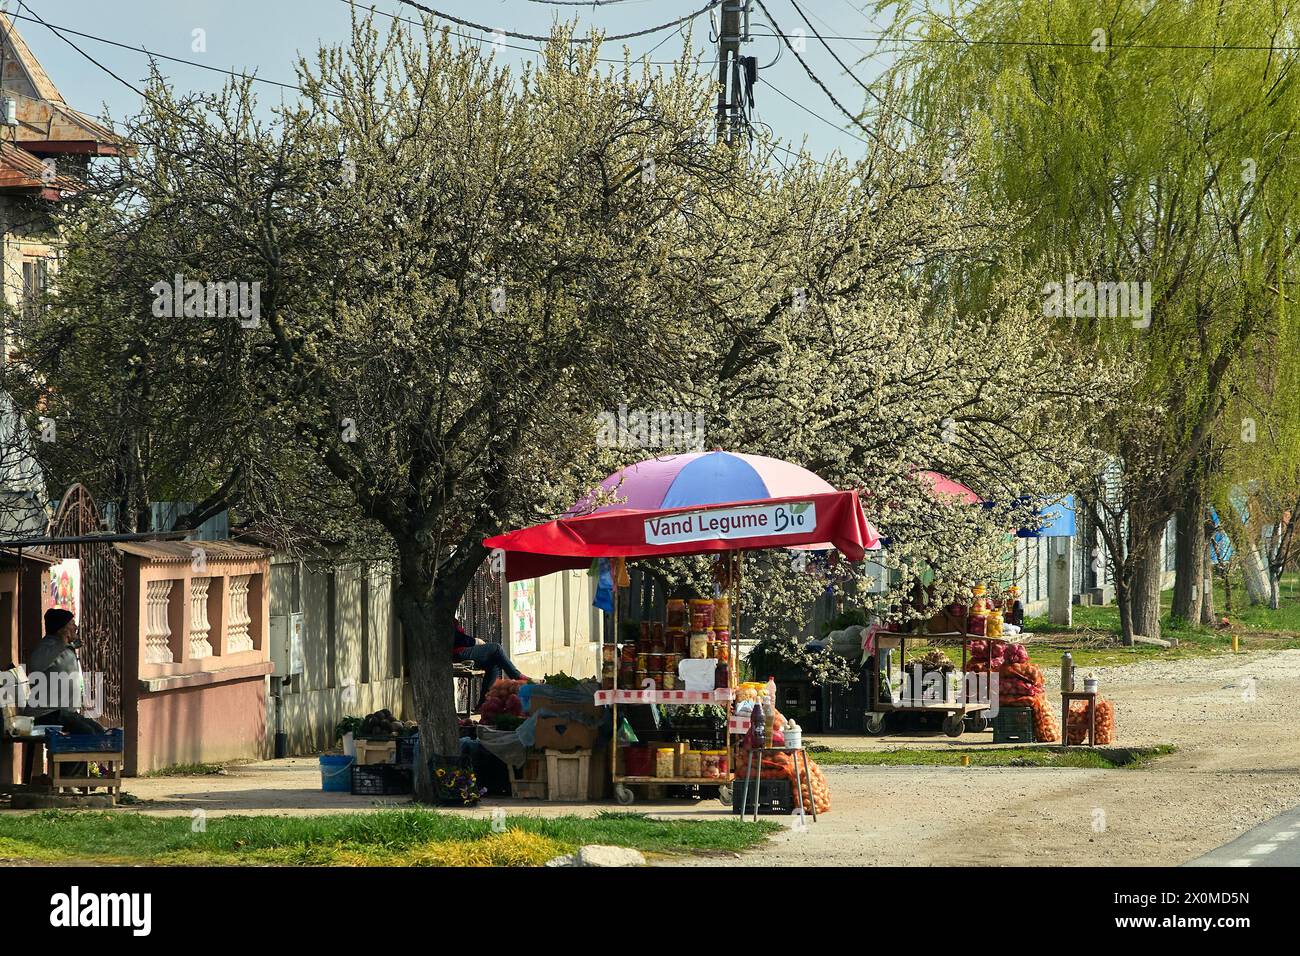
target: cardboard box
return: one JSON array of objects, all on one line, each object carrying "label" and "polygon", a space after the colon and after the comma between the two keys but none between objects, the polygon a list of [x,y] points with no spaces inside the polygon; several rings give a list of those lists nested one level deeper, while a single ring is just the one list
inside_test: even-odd
[{"label": "cardboard box", "polygon": [[537,721],[534,748],[538,750],[552,749],[557,750],[589,750],[593,747],[596,737],[596,727],[566,718],[550,717],[539,717]]}]

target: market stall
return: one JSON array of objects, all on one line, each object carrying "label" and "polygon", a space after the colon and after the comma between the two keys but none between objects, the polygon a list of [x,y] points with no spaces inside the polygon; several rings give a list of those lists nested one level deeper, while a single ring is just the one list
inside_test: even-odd
[{"label": "market stall", "polygon": [[[705,753],[681,747],[658,747],[652,768],[640,753],[630,765],[620,746],[620,707],[696,704],[732,705],[740,685],[735,665],[740,647],[739,587],[745,551],[784,548],[834,549],[856,562],[880,539],[864,515],[856,492],[834,490],[820,478],[790,463],[754,456],[715,452],[641,462],[609,477],[602,487],[624,499],[594,510],[486,539],[485,546],[505,555],[506,578],[512,581],[590,565],[594,559],[607,558],[616,564],[615,583],[628,560],[716,554],[715,597],[673,603],[662,621],[639,621],[636,637],[621,641],[616,619],[613,642],[604,645],[601,689],[594,695],[597,704],[611,708],[615,731],[607,764],[620,802],[631,803],[634,786],[682,784],[717,786],[722,797],[735,777],[735,749],[729,733],[724,752]],[[745,729],[744,723],[731,722],[733,731]]]}]

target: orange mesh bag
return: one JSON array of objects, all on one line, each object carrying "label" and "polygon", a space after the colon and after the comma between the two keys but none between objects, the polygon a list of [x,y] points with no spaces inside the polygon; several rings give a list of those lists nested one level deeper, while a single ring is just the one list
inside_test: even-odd
[{"label": "orange mesh bag", "polygon": [[1059,729],[1057,720],[1044,695],[1037,695],[1032,698],[1033,715],[1035,728],[1035,741],[1048,743],[1055,742],[1059,739]]},{"label": "orange mesh bag", "polygon": [[[808,778],[803,781],[804,807],[815,807],[817,814],[829,812],[831,808],[830,792],[820,768],[813,760],[808,759]],[[760,776],[764,778],[785,778],[791,782],[792,787],[797,786],[793,755],[777,752],[763,758]],[[803,769],[802,759],[799,770]]]}]

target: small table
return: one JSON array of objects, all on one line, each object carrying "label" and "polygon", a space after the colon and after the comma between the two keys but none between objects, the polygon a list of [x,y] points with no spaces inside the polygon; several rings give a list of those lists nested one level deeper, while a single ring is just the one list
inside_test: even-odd
[{"label": "small table", "polygon": [[1071,700],[1086,700],[1088,705],[1087,711],[1088,723],[1087,742],[1090,747],[1095,745],[1096,705],[1097,693],[1084,691],[1062,691],[1062,720],[1061,724],[1062,742],[1062,747],[1068,747],[1068,726],[1069,704]]},{"label": "small table", "polygon": [[[807,755],[803,748],[777,747],[773,746],[752,749],[748,751],[748,763],[745,777],[746,783],[746,797],[752,790],[754,822],[758,821],[759,794],[762,769],[762,756],[767,753],[791,753],[795,772],[795,793],[800,813],[806,813],[803,798],[803,780],[809,780],[809,791],[811,795],[812,787]],[[814,800],[811,808],[813,821],[818,819]],[[754,755],[758,756],[756,774]],[[803,762],[802,775],[800,769],[800,758]],[[742,820],[744,815],[744,807],[742,806]]]}]

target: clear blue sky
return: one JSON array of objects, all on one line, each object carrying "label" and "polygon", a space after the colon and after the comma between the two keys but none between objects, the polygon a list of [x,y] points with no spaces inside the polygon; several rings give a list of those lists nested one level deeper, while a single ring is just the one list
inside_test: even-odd
[{"label": "clear blue sky", "polygon": [[[322,42],[339,43],[347,39],[351,12],[342,0],[25,0],[29,7],[52,24],[224,69],[255,71],[260,77],[287,82],[294,81],[293,65],[299,52],[310,53]],[[544,35],[555,16],[576,18],[583,30],[593,25],[608,34],[627,33],[666,22],[701,8],[705,0],[631,0],[600,6],[554,6],[523,0],[422,0],[425,4],[461,18],[516,32]],[[807,139],[809,149],[820,157],[835,149],[853,157],[862,154],[864,142],[842,130],[848,123],[786,49],[776,64],[759,76],[831,123],[823,122],[761,83],[756,86],[757,116],[789,144]],[[16,26],[70,104],[95,116],[106,106],[118,117],[138,111],[139,97],[93,65],[43,25],[20,18],[29,14],[14,0],[6,0]],[[859,37],[877,32],[859,0],[796,0],[822,34]],[[863,91],[810,34],[804,58],[847,108],[861,108]],[[74,35],[77,45],[114,72],[138,85],[148,72],[147,56]],[[163,61],[160,67],[178,89],[215,91],[223,81],[222,75],[188,65]],[[652,58],[667,61],[681,53],[682,38],[674,29],[625,42],[636,57],[661,43]],[[773,61],[782,42],[771,35],[756,3],[751,23],[755,38],[742,52],[758,56],[761,67]],[[837,53],[865,81],[875,77],[879,60],[859,62],[871,43],[830,39]],[[789,0],[763,0],[786,34],[805,26]],[[716,49],[709,45],[708,15],[693,20],[693,41],[710,63]],[[379,11],[416,19],[419,12],[395,0],[366,0]],[[205,30],[206,53],[193,50],[195,29]],[[528,51],[505,49],[502,55],[519,62],[530,58]],[[276,100],[281,93],[267,85],[261,93],[267,103]],[[607,55],[621,56],[622,42],[606,45]],[[483,35],[452,25],[452,29],[469,36]],[[536,45],[511,39],[509,43],[535,49]]]}]

